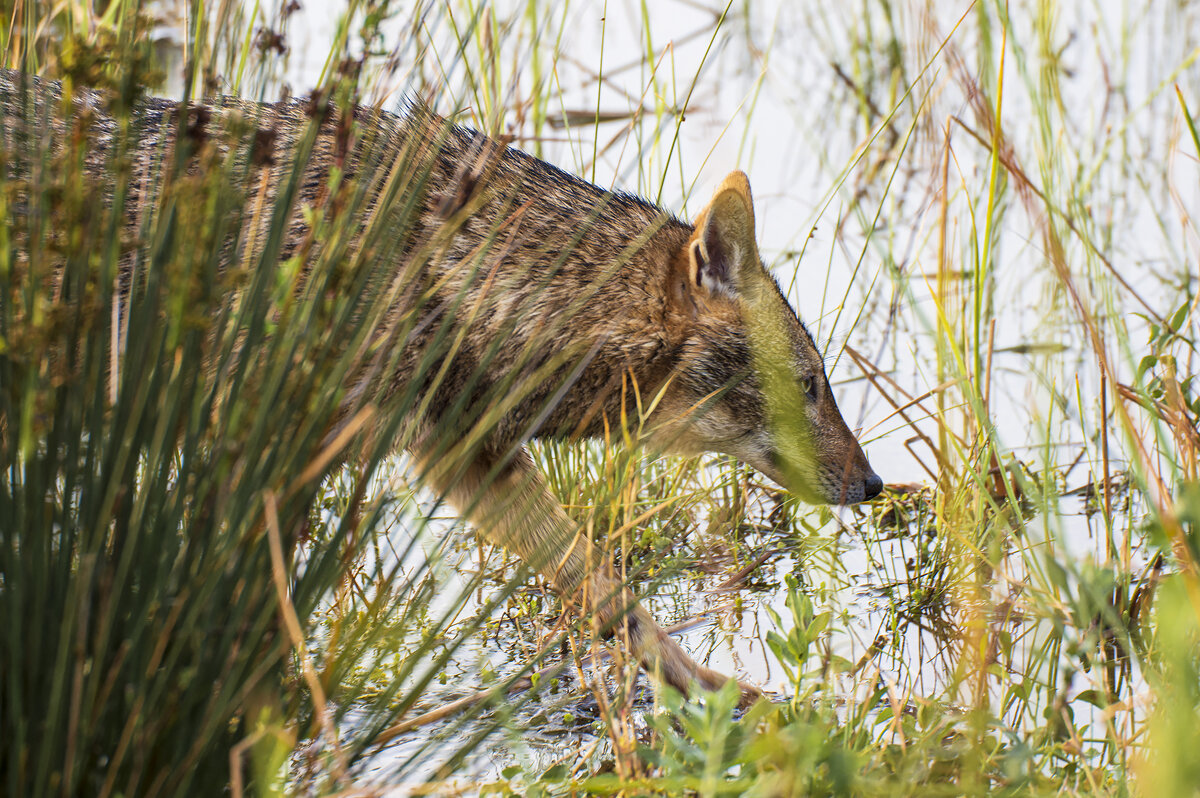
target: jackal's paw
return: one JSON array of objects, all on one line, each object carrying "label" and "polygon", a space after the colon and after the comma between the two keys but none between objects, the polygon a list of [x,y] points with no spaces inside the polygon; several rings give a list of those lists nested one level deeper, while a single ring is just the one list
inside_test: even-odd
[{"label": "jackal's paw", "polygon": [[[696,682],[706,690],[715,691],[725,686],[732,678],[718,672],[698,665],[695,675]],[[743,709],[747,708],[764,696],[763,692],[755,686],[739,680],[737,683],[741,694],[739,701],[739,707]]]},{"label": "jackal's paw", "polygon": [[739,680],[738,685],[741,693],[738,706],[742,709],[746,709],[755,703],[760,699],[767,698],[766,694],[756,686]]}]

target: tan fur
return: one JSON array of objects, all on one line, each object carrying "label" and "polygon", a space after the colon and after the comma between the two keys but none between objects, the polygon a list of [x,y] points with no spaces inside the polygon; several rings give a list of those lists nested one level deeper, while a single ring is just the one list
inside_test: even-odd
[{"label": "tan fur", "polygon": [[[818,350],[758,258],[750,184],[740,171],[726,177],[692,227],[640,198],[607,192],[526,155],[417,108],[404,117],[357,107],[321,119],[281,254],[313,263],[330,243],[315,240],[301,208],[332,214],[344,197],[329,188],[333,166],[366,195],[359,233],[344,255],[350,267],[367,257],[391,258],[392,278],[383,290],[392,324],[374,339],[347,394],[345,418],[360,404],[382,404],[401,394],[415,397],[406,440],[423,479],[470,518],[476,529],[534,566],[569,603],[595,613],[601,625],[621,628],[644,668],[678,689],[718,687],[726,678],[693,662],[638,604],[594,545],[583,538],[551,494],[523,447],[532,438],[599,438],[635,414],[653,398],[658,399],[644,443],[659,452],[723,452],[740,458],[810,501],[848,503],[872,497],[882,486],[837,410]],[[252,161],[243,189],[249,201],[272,207],[315,114],[305,101],[260,104],[222,98],[201,111],[187,142],[197,162]],[[178,106],[165,100],[146,100],[135,113],[134,182],[138,192],[127,211],[138,218],[156,207],[162,162],[184,143],[174,140]],[[91,112],[88,173],[103,181],[119,130],[96,93],[82,92],[74,98],[74,113]],[[5,146],[11,150],[23,111],[15,106],[17,73],[0,71]],[[252,262],[247,253],[262,245],[263,230],[243,230],[228,245],[230,263]],[[58,84],[32,81],[35,98],[43,111],[61,103]],[[245,142],[270,147],[268,158]]]}]

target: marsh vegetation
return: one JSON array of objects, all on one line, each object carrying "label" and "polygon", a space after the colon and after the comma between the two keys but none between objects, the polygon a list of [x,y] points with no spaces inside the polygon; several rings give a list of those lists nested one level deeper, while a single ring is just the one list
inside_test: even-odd
[{"label": "marsh vegetation", "polygon": [[[145,95],[235,93],[255,101],[320,87],[323,98],[395,108],[408,96],[602,185],[634,191],[689,218],[730,168],[744,168],[755,190],[762,255],[820,344],[843,412],[889,487],[879,500],[851,508],[806,507],[733,460],[652,458],[636,447],[637,417],[602,443],[537,445],[534,456],[569,514],[608,550],[661,622],[674,625],[696,658],[768,688],[774,701],[740,712],[732,690],[687,701],[651,690],[635,669],[503,552],[479,545],[394,452],[405,396],[356,415],[353,430],[372,430],[362,456],[340,469],[323,433],[336,421],[354,350],[385,317],[383,258],[340,259],[364,175],[341,184],[304,292],[273,236],[219,270],[230,212],[271,214],[230,191],[238,164],[214,152],[204,171],[176,172],[132,239],[115,219],[132,192],[117,147],[107,188],[80,181],[70,143],[18,174],[11,151],[0,156],[0,599],[0,792],[15,796],[289,794],[1195,795],[1200,788],[1200,485],[1199,473],[1200,207],[1200,12],[1190,3],[755,3],[353,2],[341,9],[265,5],[0,2],[2,66],[106,91],[117,119]],[[148,275],[120,320],[119,263],[134,248]],[[114,369],[117,332],[128,345]]]}]

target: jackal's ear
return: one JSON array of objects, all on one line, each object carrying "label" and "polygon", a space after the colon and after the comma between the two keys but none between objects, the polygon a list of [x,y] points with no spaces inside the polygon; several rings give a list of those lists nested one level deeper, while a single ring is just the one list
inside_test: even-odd
[{"label": "jackal's ear", "polygon": [[712,200],[697,218],[694,232],[688,243],[688,275],[690,289],[735,296],[739,295],[739,276],[744,268],[757,267],[759,257],[756,246],[754,213],[749,185],[746,175],[739,170],[728,175],[717,189]]}]

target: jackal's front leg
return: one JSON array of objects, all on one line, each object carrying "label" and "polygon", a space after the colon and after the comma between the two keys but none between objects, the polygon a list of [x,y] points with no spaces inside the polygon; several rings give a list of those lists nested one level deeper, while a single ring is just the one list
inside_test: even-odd
[{"label": "jackal's front leg", "polygon": [[[594,613],[602,629],[612,629],[627,637],[633,653],[648,672],[687,695],[693,681],[708,690],[720,688],[729,678],[694,662],[637,601],[635,596],[616,579],[606,558],[577,528],[548,489],[525,449],[520,451],[508,462],[500,464],[494,456],[482,455],[463,468],[448,467],[429,456],[419,459],[423,477],[465,514],[481,534],[511,551],[549,580],[562,599],[580,610]],[[757,689],[742,685],[744,704],[759,696]]]}]

